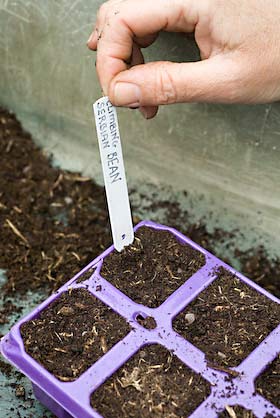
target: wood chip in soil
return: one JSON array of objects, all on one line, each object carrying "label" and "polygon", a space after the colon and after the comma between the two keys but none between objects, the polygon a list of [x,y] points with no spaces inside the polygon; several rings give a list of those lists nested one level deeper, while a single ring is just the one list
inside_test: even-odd
[{"label": "wood chip in soil", "polygon": [[127,418],[185,418],[191,414],[198,406],[210,393],[210,384],[199,375],[195,373],[191,370],[174,355],[173,355],[165,348],[159,345],[151,345],[143,348],[91,395],[91,405],[95,409],[105,418],[114,418],[118,417]]},{"label": "wood chip in soil", "polygon": [[41,364],[50,372],[62,381],[73,381],[92,365],[115,344],[128,334],[130,327],[126,321],[112,310],[84,289],[77,289],[62,294],[59,298],[52,302],[38,317],[23,324],[20,329],[26,352]]},{"label": "wood chip in soil", "polygon": [[267,368],[256,380],[255,385],[257,392],[263,396],[267,399],[278,408],[280,409],[280,353],[277,357]]},{"label": "wood chip in soil", "polygon": [[[179,314],[173,322],[173,329],[204,352],[210,366],[221,368],[236,366],[251,353],[256,346],[280,323],[280,305],[261,294],[251,287],[245,284],[225,269],[219,269],[218,278]],[[190,324],[186,319],[186,315],[192,313],[196,319]]]},{"label": "wood chip in soil", "polygon": [[205,256],[201,253],[188,245],[180,243],[172,233],[165,231],[146,227],[142,227],[137,230],[135,242],[119,253],[115,251],[108,256],[103,262],[100,274],[134,301],[145,305],[152,308],[157,307],[162,303],[190,277],[202,267],[205,263]]},{"label": "wood chip in soil", "polygon": [[238,405],[236,406],[227,406],[225,410],[217,417],[221,418],[257,418],[253,413],[253,412],[242,407]]}]

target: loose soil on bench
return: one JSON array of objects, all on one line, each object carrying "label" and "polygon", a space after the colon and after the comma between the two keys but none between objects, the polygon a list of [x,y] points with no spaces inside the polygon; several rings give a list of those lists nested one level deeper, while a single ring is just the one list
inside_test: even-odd
[{"label": "loose soil on bench", "polygon": [[264,372],[256,379],[255,386],[258,393],[259,393],[280,409],[280,353],[278,356]]},{"label": "loose soil on bench", "polygon": [[76,289],[63,294],[46,308],[37,318],[27,322],[21,326],[21,332],[26,352],[62,381],[72,381],[77,378],[129,332],[130,327],[125,320],[87,291],[83,289]]},{"label": "loose soil on bench", "polygon": [[[280,306],[241,281],[229,272],[223,269],[219,269],[218,278],[178,315],[173,322],[173,329],[200,349],[205,352],[210,366],[221,368],[236,366],[251,353],[256,346],[280,323]],[[189,324],[185,317],[190,313],[195,315],[195,321]]]},{"label": "loose soil on bench", "polygon": [[185,418],[191,414],[196,408],[210,393],[210,384],[183,364],[179,359],[163,347],[159,345],[151,345],[143,348],[134,356],[108,380],[95,391],[91,397],[91,405],[95,409],[105,418],[114,418],[118,417],[129,418],[143,418],[147,417],[160,418]]},{"label": "loose soil on bench", "polygon": [[169,231],[158,230],[146,227],[142,227],[137,230],[135,242],[119,253],[115,251],[106,258],[103,263],[100,274],[109,281],[116,287],[130,297],[134,301],[153,308],[158,306],[166,300],[172,293],[205,264],[205,258],[203,254],[189,246],[181,243]]}]

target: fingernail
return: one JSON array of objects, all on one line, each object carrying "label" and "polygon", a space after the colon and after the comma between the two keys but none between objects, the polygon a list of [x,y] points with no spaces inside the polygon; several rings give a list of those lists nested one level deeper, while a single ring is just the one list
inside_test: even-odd
[{"label": "fingernail", "polygon": [[150,118],[149,117],[149,115],[147,109],[144,107],[140,107],[139,110],[140,112],[144,117],[146,119]]},{"label": "fingernail", "polygon": [[131,83],[121,82],[117,82],[114,89],[114,103],[117,107],[118,106],[139,107],[140,101],[141,92],[139,87],[136,85]]},{"label": "fingernail", "polygon": [[92,43],[95,39],[97,35],[96,31],[93,31],[90,36],[87,42],[87,44]]}]

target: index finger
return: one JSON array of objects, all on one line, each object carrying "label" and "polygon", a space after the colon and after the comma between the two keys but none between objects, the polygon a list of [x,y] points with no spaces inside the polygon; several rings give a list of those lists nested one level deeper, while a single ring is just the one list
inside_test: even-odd
[{"label": "index finger", "polygon": [[115,76],[120,72],[127,69],[126,61],[130,58],[132,51],[133,43],[133,39],[137,37],[141,38],[158,32],[162,30],[177,32],[192,32],[198,20],[197,5],[200,1],[196,0],[193,5],[191,0],[127,0],[118,4],[109,11],[101,24],[97,52],[97,56],[96,67],[101,86],[105,94],[107,94],[110,83]]}]

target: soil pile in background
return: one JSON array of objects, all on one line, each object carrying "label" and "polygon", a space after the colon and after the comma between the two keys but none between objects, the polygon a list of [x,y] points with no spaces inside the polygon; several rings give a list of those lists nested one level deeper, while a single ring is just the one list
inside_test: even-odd
[{"label": "soil pile in background", "polygon": [[0,221],[1,229],[0,252],[0,268],[6,270],[7,282],[2,290],[8,295],[14,293],[23,293],[30,289],[45,289],[49,292],[55,290],[68,280],[84,266],[96,256],[100,254],[111,241],[105,198],[103,189],[90,180],[82,177],[78,174],[65,172],[51,166],[49,160],[33,142],[29,134],[23,131],[20,125],[10,113],[3,110],[0,113]]}]

